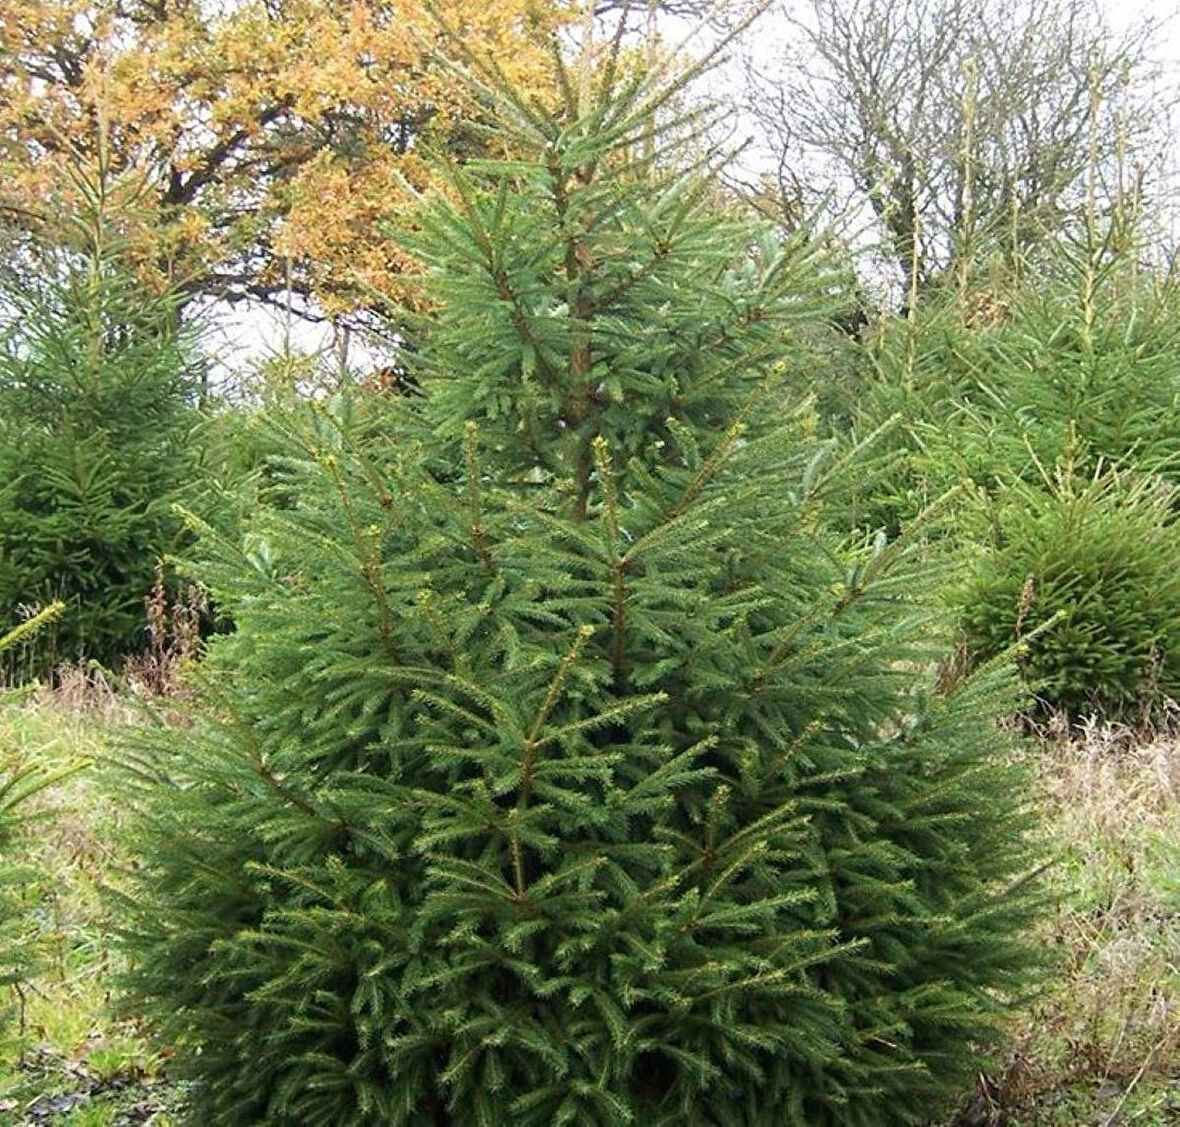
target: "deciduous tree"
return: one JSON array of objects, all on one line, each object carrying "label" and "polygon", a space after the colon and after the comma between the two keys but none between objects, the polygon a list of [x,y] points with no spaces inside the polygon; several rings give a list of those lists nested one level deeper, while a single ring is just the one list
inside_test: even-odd
[{"label": "deciduous tree", "polygon": [[1094,0],[1013,0],[808,0],[778,8],[791,37],[780,55],[759,55],[751,64],[750,107],[779,171],[782,200],[797,201],[799,168],[810,159],[815,178],[870,209],[881,233],[885,259],[911,287],[923,288],[952,268],[998,250],[1018,259],[1077,218],[1090,171],[1113,177],[1119,159],[1132,175],[1145,175],[1154,154],[1146,147],[1153,118],[1144,105],[1154,24],[1147,18],[1123,35],[1115,35]]},{"label": "deciduous tree", "polygon": [[[78,206],[65,167],[96,163],[99,149],[106,145],[113,176],[140,180],[145,204],[135,231],[139,275],[163,288],[179,283],[189,294],[284,301],[289,291],[312,297],[328,312],[407,299],[406,255],[379,233],[377,220],[397,215],[407,199],[406,184],[422,187],[430,177],[416,150],[425,138],[460,149],[480,145],[466,126],[476,111],[466,89],[434,59],[436,36],[422,0],[246,0],[213,4],[202,0],[11,0],[0,7],[0,220],[53,237],[55,220]],[[488,5],[438,0],[439,10],[498,58],[507,72],[527,90],[548,65],[534,33],[565,19],[565,5],[547,0],[510,0]]]}]

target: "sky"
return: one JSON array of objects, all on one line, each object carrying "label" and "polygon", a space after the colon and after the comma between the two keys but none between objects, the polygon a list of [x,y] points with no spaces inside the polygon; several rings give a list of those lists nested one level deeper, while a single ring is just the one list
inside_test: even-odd
[{"label": "sky", "polygon": [[1172,53],[1174,62],[1180,40],[1177,36],[1177,5],[1169,0],[1162,2],[1158,0],[1101,0],[1100,4],[1106,16],[1115,27],[1122,28],[1129,27],[1136,21],[1148,18],[1169,22],[1171,26],[1167,29],[1165,39],[1161,46]]}]

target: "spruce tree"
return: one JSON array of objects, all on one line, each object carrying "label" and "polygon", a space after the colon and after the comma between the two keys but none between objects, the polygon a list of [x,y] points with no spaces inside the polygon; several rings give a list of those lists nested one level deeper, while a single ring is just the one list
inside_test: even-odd
[{"label": "spruce tree", "polygon": [[581,74],[558,62],[555,109],[518,97],[493,63],[471,56],[472,79],[499,110],[505,159],[470,165],[425,205],[414,249],[429,267],[437,314],[417,360],[422,394],[392,404],[326,403],[282,440],[291,507],[264,511],[241,544],[208,539],[203,574],[238,626],[212,643],[204,672],[205,706],[183,730],[144,730],[127,761],[135,780],[143,863],[126,898],[132,990],[197,1080],[196,1123],[544,1127],[556,1124],[878,1125],[921,1122],[972,1078],[1004,1006],[1032,965],[1021,933],[1033,911],[1020,784],[992,716],[1004,679],[986,673],[940,694],[929,684],[930,620],[909,597],[916,573],[902,548],[841,555],[816,527],[813,420],[789,363],[795,329],[822,315],[828,279],[810,247],[710,210],[709,172],[659,142],[655,126],[684,80],[627,74],[617,42]]},{"label": "spruce tree", "polygon": [[151,293],[128,271],[117,211],[103,183],[80,181],[91,203],[71,224],[78,245],[41,250],[28,270],[6,269],[0,279],[0,622],[18,620],[29,606],[60,599],[66,608],[58,621],[0,661],[0,681],[48,675],[57,664],[93,659],[109,665],[144,645],[144,605],[159,557],[177,546],[182,529],[171,509],[193,482],[199,460],[193,445],[199,372],[192,334],[179,323],[176,295]]}]

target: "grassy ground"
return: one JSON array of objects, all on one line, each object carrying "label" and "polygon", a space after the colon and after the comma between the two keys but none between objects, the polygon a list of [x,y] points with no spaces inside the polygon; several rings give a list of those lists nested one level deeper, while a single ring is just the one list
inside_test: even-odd
[{"label": "grassy ground", "polygon": [[1058,863],[1048,873],[1056,910],[1045,924],[1044,941],[1060,955],[1059,970],[1045,994],[1015,1018],[1015,1047],[1002,1074],[982,1081],[974,1105],[977,1123],[1030,1127],[1131,1124],[1153,1125],[1180,1124],[1180,741],[1162,738],[1136,739],[1124,731],[1095,728],[1070,741],[1057,740],[1031,750],[1038,760],[1039,794],[1049,846]]},{"label": "grassy ground", "polygon": [[[1180,743],[1167,739],[1133,740],[1124,733],[1095,729],[1072,741],[1054,740],[1035,748],[1046,837],[1057,862],[1049,873],[1056,909],[1045,925],[1044,941],[1060,954],[1060,970],[1047,991],[1013,1018],[1013,1049],[1004,1069],[981,1080],[957,1127],[1048,1127],[1180,1124]],[[101,783],[109,733],[135,716],[110,693],[78,686],[53,698],[0,699],[0,778],[15,764],[29,761],[47,769],[86,764],[38,798],[40,818],[21,843],[21,852],[38,878],[28,890],[28,940],[35,945],[41,969],[12,1001],[10,1033],[0,1036],[0,1125],[54,1124],[60,1127],[118,1127],[125,1124],[173,1125],[182,1115],[183,1089],[167,1080],[167,1053],[152,1049],[143,1028],[112,1015],[110,991],[116,957],[109,938],[115,926],[100,892],[118,876],[120,811]]]},{"label": "grassy ground", "polygon": [[109,734],[135,715],[100,686],[76,684],[53,698],[0,701],[0,777],[22,763],[52,772],[74,767],[79,769],[32,800],[34,818],[22,835],[20,857],[34,878],[25,888],[25,946],[36,957],[38,972],[12,996],[0,1000],[8,1020],[0,1026],[0,1125],[52,1124],[67,1127],[112,1127],[135,1123],[167,1127],[177,1121],[183,1092],[165,1078],[166,1055],[152,1049],[141,1027],[112,1013],[111,985],[116,956],[110,939],[119,922],[112,917],[101,890],[118,878],[120,811],[102,784]]}]

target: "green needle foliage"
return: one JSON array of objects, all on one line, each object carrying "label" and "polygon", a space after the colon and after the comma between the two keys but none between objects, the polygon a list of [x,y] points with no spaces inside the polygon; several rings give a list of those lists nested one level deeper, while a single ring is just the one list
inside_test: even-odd
[{"label": "green needle foliage", "polygon": [[104,199],[95,194],[93,214],[77,220],[84,250],[40,257],[36,279],[9,274],[0,284],[0,621],[16,620],[29,606],[60,599],[66,606],[61,618],[27,646],[15,647],[0,665],[0,682],[45,676],[58,664],[91,658],[108,665],[144,644],[144,606],[158,557],[175,547],[180,525],[170,511],[192,479],[198,461],[191,447],[198,373],[172,298],[152,296],[119,266],[119,242],[109,231]]},{"label": "green needle foliage", "polygon": [[808,409],[783,362],[793,333],[823,313],[827,277],[804,241],[788,242],[707,209],[707,172],[675,170],[684,153],[652,144],[655,117],[683,81],[620,78],[616,49],[588,79],[562,70],[556,111],[521,102],[487,62],[470,63],[499,112],[508,159],[469,167],[425,207],[417,249],[429,266],[439,309],[420,358],[423,395],[389,406],[331,404],[282,437],[291,506],[264,511],[242,544],[207,539],[205,577],[238,627],[209,646],[204,707],[184,730],[144,730],[127,762],[137,787],[143,866],[126,902],[133,991],[198,1079],[196,1121],[221,1124],[603,1127],[633,1123],[859,1127],[922,1122],[967,1083],[1033,961],[1021,934],[1034,909],[1018,777],[991,716],[1007,699],[1007,680],[988,673],[939,695],[927,682],[932,623],[907,596],[919,580],[901,546],[843,559],[815,531],[816,456]]},{"label": "green needle foliage", "polygon": [[1102,467],[1090,477],[1068,463],[1038,486],[1016,483],[988,509],[968,578],[955,591],[966,643],[976,658],[988,659],[1022,641],[1021,671],[1041,705],[1079,719],[1095,714],[1124,721],[1150,720],[1180,695],[1180,535],[1175,516],[1180,500],[1176,488],[1155,477]]},{"label": "green needle foliage", "polygon": [[1180,483],[1176,453],[1180,445],[1180,305],[1175,280],[1142,273],[1135,242],[1120,242],[1114,221],[1104,237],[1078,249],[1063,235],[1039,276],[995,280],[990,288],[934,298],[907,323],[888,325],[871,347],[873,371],[856,406],[856,433],[878,432],[879,475],[848,510],[848,524],[897,532],[934,500],[965,481],[979,488],[958,490],[937,523],[936,550],[969,567],[970,577],[951,591],[968,648],[987,661],[1033,631],[1021,668],[1039,707],[1061,710],[1078,720],[1094,713],[1122,721],[1149,716],[1180,689],[1180,637],[1176,637],[1175,499],[1159,482]]},{"label": "green needle foliage", "polygon": [[1140,278],[1131,251],[1126,259],[1100,247],[1089,253],[1072,248],[1062,239],[1054,272],[1024,280],[1005,278],[977,293],[934,298],[908,322],[886,323],[868,351],[869,376],[857,393],[853,429],[861,437],[887,426],[888,433],[875,444],[890,463],[855,516],[861,524],[896,532],[947,490],[967,479],[992,494],[1015,478],[1040,484],[1042,466],[1052,467],[1067,459],[1087,471],[1099,463],[1133,465],[1180,483],[1176,453],[1180,440],[1180,302],[1174,279]]}]

